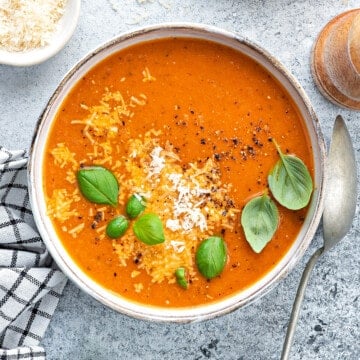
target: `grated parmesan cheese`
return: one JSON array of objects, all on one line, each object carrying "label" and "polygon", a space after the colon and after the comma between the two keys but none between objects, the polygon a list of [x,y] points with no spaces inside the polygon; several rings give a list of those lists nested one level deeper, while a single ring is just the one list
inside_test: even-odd
[{"label": "grated parmesan cheese", "polygon": [[166,227],[172,231],[174,232],[180,230],[181,228],[180,222],[179,219],[167,219],[166,223]]},{"label": "grated parmesan cheese", "polygon": [[152,177],[154,175],[160,174],[161,170],[164,168],[165,164],[165,159],[160,155],[163,150],[163,148],[159,146],[155,146],[150,154],[151,160],[152,158],[149,168],[148,178]]},{"label": "grated parmesan cheese", "polygon": [[45,46],[50,42],[51,38],[58,28],[58,23],[63,14],[67,0],[0,0],[0,49],[4,49],[8,51],[17,52],[24,51]]},{"label": "grated parmesan cheese", "polygon": [[63,143],[58,143],[56,148],[55,148],[51,150],[51,154],[53,155],[55,164],[60,166],[60,168],[63,168],[69,164],[71,164],[73,170],[77,169],[78,165],[78,164],[75,159],[75,153],[72,153],[67,146]]},{"label": "grated parmesan cheese", "polygon": [[136,283],[135,285],[134,283],[135,292],[140,293],[143,289],[144,287],[142,283]]},{"label": "grated parmesan cheese", "polygon": [[[110,92],[106,88],[99,104],[90,106],[84,104],[80,106],[89,113],[82,118],[71,120],[73,126],[80,127],[87,146],[86,158],[77,161],[71,150],[70,144],[58,143],[51,151],[55,166],[66,169],[66,178],[69,183],[69,189],[55,189],[48,201],[48,214],[65,228],[63,229],[75,238],[80,235],[84,225],[89,219],[80,217],[75,202],[81,200],[77,191],[71,191],[74,185],[74,165],[77,169],[82,164],[106,164],[114,173],[122,187],[118,200],[120,206],[124,206],[129,194],[138,194],[147,199],[146,211],[158,214],[164,225],[165,242],[154,247],[148,246],[137,240],[133,232],[129,231],[120,239],[112,241],[112,245],[118,257],[120,266],[126,266],[131,259],[138,259],[137,268],[131,273],[131,277],[140,279],[140,274],[144,272],[150,276],[153,283],[160,283],[166,281],[171,284],[176,282],[175,271],[178,267],[185,266],[192,281],[198,280],[194,264],[194,250],[202,239],[226,229],[233,232],[238,212],[229,196],[231,184],[222,184],[220,169],[216,161],[212,157],[201,163],[189,163],[184,168],[180,158],[169,141],[161,141],[162,130],[152,129],[136,138],[130,138],[123,144],[126,150],[123,154],[117,138],[113,136],[115,127],[119,129],[119,133],[125,130],[123,124],[131,114],[135,114],[139,106],[146,106],[146,94],[140,93],[136,97],[127,92],[125,99],[120,92]],[[101,216],[101,221],[105,220],[106,206],[89,208],[90,221],[95,216]],[[106,225],[103,223],[93,230],[99,240],[106,239]],[[143,283],[139,282],[133,286],[136,292],[144,291]],[[66,219],[71,220],[71,225],[63,224]],[[135,112],[129,111],[130,106]]]},{"label": "grated parmesan cheese", "polygon": [[172,240],[171,242],[170,240],[170,245],[171,245],[175,252],[180,253],[184,251],[185,250],[185,246],[186,246],[184,241],[180,241]]},{"label": "grated parmesan cheese", "polygon": [[76,188],[71,194],[65,189],[54,189],[52,196],[48,200],[48,215],[59,220],[62,223],[68,219],[73,216],[78,216],[79,214],[77,210],[71,208],[74,202],[80,201],[80,196],[78,195],[78,191]]},{"label": "grated parmesan cheese", "polygon": [[[166,225],[170,230],[175,231],[179,229],[174,227],[179,227],[186,231],[190,231],[196,226],[202,231],[207,230],[207,224],[206,219],[200,208],[200,207],[205,201],[206,196],[211,192],[207,189],[202,189],[194,177],[189,180],[185,180],[183,174],[171,174],[167,176],[173,184],[173,190],[178,193],[178,198],[174,200],[173,212],[176,219],[169,219],[166,224]],[[189,181],[193,187],[189,187]]]},{"label": "grated parmesan cheese", "polygon": [[72,235],[75,239],[79,233],[84,229],[85,225],[86,224],[82,223],[69,230],[68,232],[71,236]]},{"label": "grated parmesan cheese", "polygon": [[156,80],[156,78],[150,74],[150,72],[148,68],[146,67],[142,72],[143,78],[143,82],[152,82]]}]

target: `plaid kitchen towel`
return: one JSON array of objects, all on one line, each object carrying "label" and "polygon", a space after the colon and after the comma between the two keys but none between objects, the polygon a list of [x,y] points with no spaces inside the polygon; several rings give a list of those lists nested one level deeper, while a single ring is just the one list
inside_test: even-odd
[{"label": "plaid kitchen towel", "polygon": [[65,276],[58,270],[54,269],[52,260],[37,231],[31,212],[27,187],[27,173],[26,169],[27,159],[24,151],[9,151],[0,146],[0,360],[31,359],[45,359],[45,351],[37,345],[42,338],[57,304],[66,282]]}]

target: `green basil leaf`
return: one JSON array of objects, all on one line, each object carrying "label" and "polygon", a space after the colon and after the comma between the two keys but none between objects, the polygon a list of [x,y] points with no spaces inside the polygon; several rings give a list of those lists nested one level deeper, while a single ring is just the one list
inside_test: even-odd
[{"label": "green basil leaf", "polygon": [[275,199],[283,206],[292,210],[298,210],[307,206],[310,200],[313,189],[313,183],[309,171],[303,161],[295,156],[291,155],[284,155],[275,141],[275,145],[280,156],[279,160],[271,171],[268,177],[268,181],[270,189]]},{"label": "green basil leaf", "polygon": [[134,223],[133,228],[134,233],[137,238],[144,243],[148,245],[154,245],[159,244],[164,242],[165,240],[162,223],[159,217],[155,214],[151,213],[148,213],[143,215]]},{"label": "green basil leaf", "polygon": [[116,178],[112,172],[100,166],[95,166],[82,169],[77,172],[77,179],[79,186],[81,192],[86,199],[92,202],[100,204],[105,204],[115,206],[117,205],[119,189],[119,186]]},{"label": "green basil leaf", "polygon": [[279,220],[279,216],[277,208],[275,204],[268,195],[264,194],[264,195],[256,197],[249,201],[245,206],[242,212],[241,219],[241,224],[244,230],[246,239],[252,248],[256,253],[260,253],[266,245],[272,238],[278,226]]},{"label": "green basil leaf", "polygon": [[106,228],[106,234],[111,238],[117,238],[121,237],[125,233],[129,226],[129,222],[124,216],[120,215],[109,222]]},{"label": "green basil leaf", "polygon": [[178,285],[185,289],[189,288],[188,287],[188,283],[186,279],[186,272],[184,267],[179,267],[175,272],[175,274]]},{"label": "green basil leaf", "polygon": [[133,194],[129,199],[126,205],[126,212],[130,219],[134,219],[144,211],[146,207],[146,202],[144,198],[140,195],[136,194]]},{"label": "green basil leaf", "polygon": [[219,275],[223,270],[226,263],[227,256],[227,252],[226,245],[224,241],[221,237],[216,236],[212,236],[202,241],[196,252],[196,258],[195,258],[197,266],[201,274],[206,278],[211,279]]}]

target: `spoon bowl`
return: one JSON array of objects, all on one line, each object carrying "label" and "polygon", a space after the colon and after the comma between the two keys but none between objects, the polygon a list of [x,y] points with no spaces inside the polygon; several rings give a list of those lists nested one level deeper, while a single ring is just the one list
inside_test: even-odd
[{"label": "spoon bowl", "polygon": [[338,243],[346,234],[351,226],[355,211],[356,205],[357,181],[356,162],[350,136],[342,117],[339,115],[336,119],[334,127],[332,140],[329,152],[328,162],[326,166],[326,173],[328,178],[325,199],[325,205],[323,215],[323,226],[324,246],[325,252]]}]

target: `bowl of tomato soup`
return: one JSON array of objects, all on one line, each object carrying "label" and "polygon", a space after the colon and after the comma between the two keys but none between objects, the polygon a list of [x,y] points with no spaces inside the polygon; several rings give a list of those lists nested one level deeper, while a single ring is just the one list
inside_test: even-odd
[{"label": "bowl of tomato soup", "polygon": [[161,24],[121,35],[94,50],[70,70],[51,97],[38,123],[33,140],[29,165],[30,197],[37,226],[56,263],[76,285],[109,307],[127,315],[148,320],[183,322],[202,320],[224,314],[250,303],[270,290],[296,265],[310,243],[319,223],[322,211],[324,168],[324,143],[319,124],[304,90],[281,63],[259,46],[236,34],[205,25],[187,24]]}]

